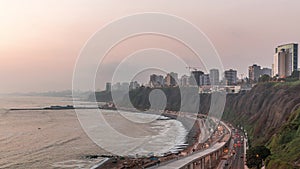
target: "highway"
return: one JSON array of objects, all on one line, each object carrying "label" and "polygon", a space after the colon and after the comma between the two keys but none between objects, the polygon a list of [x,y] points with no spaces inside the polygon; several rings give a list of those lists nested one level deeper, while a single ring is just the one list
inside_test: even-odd
[{"label": "highway", "polygon": [[215,144],[211,147],[203,151],[195,153],[192,155],[186,157],[164,165],[159,167],[156,168],[158,169],[177,169],[183,167],[190,162],[205,156],[208,154],[217,150],[224,146],[225,143],[226,145],[226,142],[220,142],[222,143],[217,143]]},{"label": "highway", "polygon": [[228,168],[235,169],[243,169],[245,168],[244,155],[244,137],[243,133],[239,130],[234,130],[232,133],[232,137],[233,137],[231,145],[230,144],[231,152],[232,156],[230,157],[229,157],[228,161],[229,165],[223,168],[228,169]]},{"label": "highway", "polygon": [[188,164],[192,162],[208,155],[212,153],[213,152],[215,152],[223,147],[225,147],[224,146],[230,138],[231,134],[230,129],[225,123],[221,122],[220,123],[228,129],[226,130],[230,132],[224,136],[219,142],[215,142],[212,146],[202,151],[196,152],[192,154],[185,157],[181,158],[177,160],[171,161],[160,166],[156,166],[155,168],[160,169],[176,169],[184,167]]}]

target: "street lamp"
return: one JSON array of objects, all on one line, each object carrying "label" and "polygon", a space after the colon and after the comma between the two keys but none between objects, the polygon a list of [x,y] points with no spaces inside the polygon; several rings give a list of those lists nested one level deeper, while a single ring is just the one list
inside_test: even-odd
[{"label": "street lamp", "polygon": [[229,149],[228,151],[228,148],[225,148],[224,151],[225,154],[228,153]]}]

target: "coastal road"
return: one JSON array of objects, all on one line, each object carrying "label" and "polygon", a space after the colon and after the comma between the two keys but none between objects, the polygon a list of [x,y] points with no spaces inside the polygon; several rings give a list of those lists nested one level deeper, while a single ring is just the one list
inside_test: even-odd
[{"label": "coastal road", "polygon": [[168,163],[162,165],[154,168],[161,169],[176,169],[184,167],[193,161],[199,160],[199,159],[208,155],[218,150],[223,147],[227,143],[231,136],[230,128],[224,123],[223,122],[219,122],[228,129],[226,130],[230,132],[224,136],[219,142],[215,142],[212,146],[204,150],[199,152],[195,152],[195,153],[180,159],[176,160],[177,161],[172,161]]},{"label": "coastal road", "polygon": [[225,142],[220,142],[222,143],[217,143],[215,144],[211,147],[203,151],[195,153],[191,155],[186,157],[173,162],[168,163],[162,166],[157,167],[157,169],[176,169],[184,167],[184,166],[192,161],[199,159],[201,157],[203,157],[219,149],[225,145],[227,143]]},{"label": "coastal road", "polygon": [[235,154],[233,157],[232,166],[231,168],[234,169],[244,169],[245,164],[244,163],[244,143],[243,141],[244,137],[243,133],[239,130],[237,130],[233,133],[234,139],[234,145],[233,147],[236,153]]}]

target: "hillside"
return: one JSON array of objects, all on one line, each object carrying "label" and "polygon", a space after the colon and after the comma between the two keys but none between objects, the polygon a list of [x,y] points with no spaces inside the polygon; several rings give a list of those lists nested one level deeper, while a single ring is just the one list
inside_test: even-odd
[{"label": "hillside", "polygon": [[300,104],[300,84],[296,83],[268,83],[260,84],[256,86],[250,91],[246,93],[234,95],[227,95],[226,105],[223,117],[226,120],[230,121],[235,124],[240,124],[246,128],[252,138],[254,144],[262,144],[266,143],[270,140],[271,136],[277,132],[281,125],[288,121],[290,115]]},{"label": "hillside", "polygon": [[300,126],[300,109],[298,109],[291,114],[288,121],[283,125],[280,127],[279,132],[276,133],[272,138],[268,145],[271,150],[273,154],[269,159],[270,161],[268,164],[268,168],[275,168],[279,169],[292,168],[300,168]]},{"label": "hillside", "polygon": [[298,168],[300,156],[300,142],[299,127],[300,87],[299,80],[298,82],[288,83],[266,83],[257,85],[250,91],[244,94],[230,95],[227,96],[227,101],[223,118],[237,125],[243,125],[249,134],[251,143],[253,145],[267,145],[271,150],[271,155],[268,160],[268,164],[267,168],[271,169],[276,168],[288,169],[289,168]]}]

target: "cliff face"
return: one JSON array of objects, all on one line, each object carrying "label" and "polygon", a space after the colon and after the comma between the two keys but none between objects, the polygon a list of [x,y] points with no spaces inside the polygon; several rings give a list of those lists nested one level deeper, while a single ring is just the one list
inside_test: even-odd
[{"label": "cliff face", "polygon": [[227,96],[226,105],[223,117],[224,119],[236,124],[240,124],[244,126],[252,137],[253,142],[256,144],[263,144],[268,142],[273,134],[275,134],[282,125],[287,122],[288,119],[291,114],[300,104],[300,84],[290,84],[268,83],[265,84],[260,84],[256,86],[250,91],[242,94],[230,95]]}]

